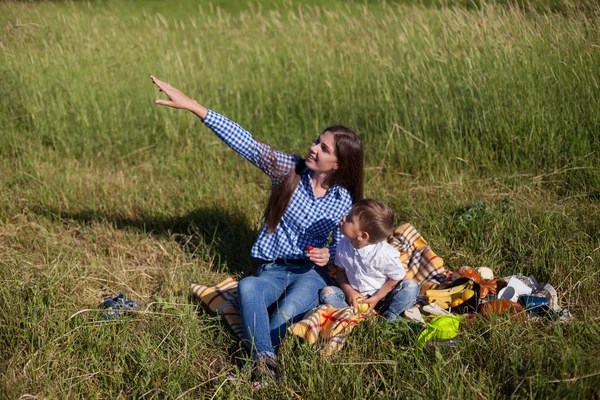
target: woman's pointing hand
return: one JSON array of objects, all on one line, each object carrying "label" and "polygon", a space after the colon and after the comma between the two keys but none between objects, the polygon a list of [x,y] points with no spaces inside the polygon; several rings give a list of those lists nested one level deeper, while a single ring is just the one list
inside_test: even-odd
[{"label": "woman's pointing hand", "polygon": [[188,97],[178,89],[165,82],[158,79],[151,75],[151,80],[159,89],[167,95],[168,100],[156,99],[155,103],[160,105],[167,106],[172,108],[188,110],[194,113],[204,120],[207,114],[207,109],[199,104],[198,102]]}]

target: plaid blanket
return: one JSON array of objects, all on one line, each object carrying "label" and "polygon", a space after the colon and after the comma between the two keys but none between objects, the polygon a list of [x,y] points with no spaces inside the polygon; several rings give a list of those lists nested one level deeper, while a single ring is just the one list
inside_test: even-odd
[{"label": "plaid blanket", "polygon": [[[330,356],[342,348],[347,336],[356,324],[367,318],[365,314],[356,315],[351,307],[336,309],[328,305],[321,305],[307,313],[302,320],[295,324],[291,325],[288,331],[307,340],[309,344],[325,341],[325,345],[320,350],[322,356]],[[399,226],[389,238],[388,242],[400,252],[400,259],[407,267],[407,277],[416,280],[421,286],[420,293],[422,294],[427,290],[435,288],[446,278],[446,272],[443,260],[434,253],[426,242],[412,225],[407,223]],[[238,339],[245,342],[237,300],[237,281],[232,278],[228,278],[214,287],[191,284],[192,292],[211,310],[223,316]]]},{"label": "plaid blanket", "polygon": [[198,297],[203,304],[212,311],[224,317],[234,334],[240,341],[245,342],[245,336],[243,330],[237,301],[238,287],[238,281],[230,277],[213,287],[201,286],[203,285],[192,284],[191,287],[193,294]]},{"label": "plaid blanket", "polygon": [[427,290],[434,289],[446,278],[446,271],[443,260],[435,254],[425,240],[411,224],[407,223],[398,227],[388,239],[388,243],[397,249],[400,253],[400,258],[403,263],[408,266],[406,277],[414,279],[420,286],[420,294],[423,295]]},{"label": "plaid blanket", "polygon": [[363,314],[355,313],[352,307],[340,308],[342,309],[335,308],[330,305],[324,304],[308,312],[301,321],[292,325],[288,328],[288,332],[296,335],[306,340],[309,344],[324,343],[320,350],[321,356],[330,357],[342,348],[349,333],[358,323],[366,319],[368,314]]}]

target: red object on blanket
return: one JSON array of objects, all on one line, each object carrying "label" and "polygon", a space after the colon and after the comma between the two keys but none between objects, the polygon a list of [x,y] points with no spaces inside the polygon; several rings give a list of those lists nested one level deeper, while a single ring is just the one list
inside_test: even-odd
[{"label": "red object on blanket", "polygon": [[309,244],[306,248],[306,251],[310,252],[311,251],[315,248],[314,247],[310,245]]}]

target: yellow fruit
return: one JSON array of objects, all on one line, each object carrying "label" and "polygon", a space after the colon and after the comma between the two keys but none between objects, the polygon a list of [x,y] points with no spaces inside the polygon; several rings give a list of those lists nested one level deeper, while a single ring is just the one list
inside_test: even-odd
[{"label": "yellow fruit", "polygon": [[465,301],[460,297],[458,297],[454,299],[451,304],[452,307],[456,307],[463,303]]},{"label": "yellow fruit", "polygon": [[430,303],[434,303],[438,305],[440,307],[444,309],[446,309],[450,307],[452,299],[449,295],[444,297],[430,297],[429,299]]},{"label": "yellow fruit", "polygon": [[369,305],[367,304],[362,304],[362,301],[367,300],[364,298],[361,298],[357,299],[357,306],[358,310],[360,313],[364,313],[368,311],[369,309]]},{"label": "yellow fruit", "polygon": [[456,294],[460,292],[464,289],[470,287],[468,281],[467,283],[450,288],[446,289],[432,289],[425,292],[426,297],[440,297],[451,296]]},{"label": "yellow fruit", "polygon": [[470,289],[466,289],[462,294],[462,299],[466,301],[475,295],[475,293],[474,291]]}]

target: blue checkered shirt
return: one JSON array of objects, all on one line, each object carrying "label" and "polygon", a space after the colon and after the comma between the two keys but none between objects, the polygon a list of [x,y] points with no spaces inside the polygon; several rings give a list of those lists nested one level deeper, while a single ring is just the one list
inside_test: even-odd
[{"label": "blue checkered shirt", "polygon": [[[315,198],[312,187],[312,181],[309,168],[305,168],[301,175],[300,182],[293,195],[289,205],[275,231],[269,235],[265,224],[261,227],[259,235],[252,248],[251,255],[255,258],[265,260],[285,259],[296,260],[305,258],[305,250],[308,245],[319,248],[327,246],[331,235],[332,241],[329,247],[331,263],[334,259],[337,245],[341,237],[338,224],[342,217],[350,212],[352,205],[352,196],[348,190],[337,185],[330,187],[325,196]],[[259,168],[272,179],[272,189],[282,181],[285,176],[296,165],[301,156],[284,153],[254,139],[251,134],[236,123],[219,114],[209,110],[203,123],[216,133],[218,137],[241,156]]]}]

